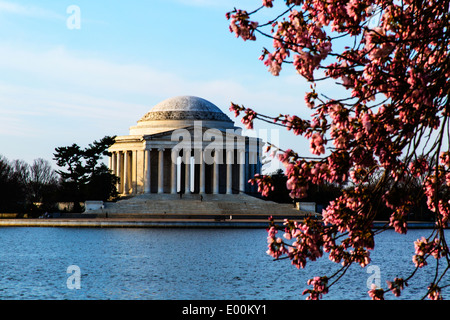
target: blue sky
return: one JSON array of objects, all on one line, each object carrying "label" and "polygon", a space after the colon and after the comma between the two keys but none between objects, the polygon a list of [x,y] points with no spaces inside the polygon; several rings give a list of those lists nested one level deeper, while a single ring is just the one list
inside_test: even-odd
[{"label": "blue sky", "polygon": [[[40,157],[50,160],[55,147],[76,143],[83,146],[106,135],[126,135],[130,127],[158,102],[176,95],[196,95],[213,102],[240,125],[240,121],[228,110],[231,101],[241,104],[267,114],[289,113],[307,117],[312,112],[304,106],[304,94],[310,86],[292,69],[286,68],[279,77],[272,76],[258,59],[263,46],[271,47],[270,41],[260,37],[257,42],[244,42],[229,32],[225,13],[235,8],[254,9],[260,5],[260,0],[192,0],[64,1],[0,1],[0,154],[11,160],[22,159],[28,162]],[[290,147],[308,156],[308,143],[283,130],[279,132],[281,148]],[[79,6],[81,15],[81,29],[68,29],[66,22],[71,15],[66,12],[70,5]],[[274,128],[261,123],[257,128]]]}]

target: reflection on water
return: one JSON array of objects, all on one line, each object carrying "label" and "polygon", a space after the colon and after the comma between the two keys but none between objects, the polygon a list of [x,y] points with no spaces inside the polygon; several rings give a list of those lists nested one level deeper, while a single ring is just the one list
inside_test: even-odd
[{"label": "reflection on water", "polygon": [[[255,229],[100,229],[78,228],[1,228],[0,233],[2,248],[0,255],[0,298],[5,299],[205,299],[276,299],[304,299],[301,293],[306,287],[306,280],[314,276],[329,275],[339,267],[325,258],[313,263],[308,262],[306,269],[298,270],[287,261],[274,261],[266,253],[266,230]],[[381,285],[385,287],[385,282],[412,270],[413,241],[423,235],[428,235],[431,230],[410,230],[405,237],[390,230],[377,237],[371,265],[379,265],[381,274]],[[367,279],[371,275],[359,266],[353,266],[324,299],[368,299]],[[418,271],[418,277],[402,294],[403,299],[419,299],[425,294],[424,287],[429,284],[432,268]],[[79,266],[81,289],[68,289],[67,280],[72,274],[67,272],[67,268],[72,265]],[[386,294],[385,298],[393,298],[392,294]]]}]

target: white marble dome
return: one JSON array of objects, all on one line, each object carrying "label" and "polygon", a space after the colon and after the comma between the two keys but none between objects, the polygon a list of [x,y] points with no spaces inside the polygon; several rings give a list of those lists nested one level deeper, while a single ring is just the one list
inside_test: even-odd
[{"label": "white marble dome", "polygon": [[189,119],[202,120],[231,121],[231,119],[226,115],[216,106],[212,103],[202,98],[193,96],[177,96],[164,100],[153,107],[140,121],[155,120],[185,120]]},{"label": "white marble dome", "polygon": [[194,121],[201,121],[204,127],[223,129],[234,128],[234,122],[214,104],[209,101],[199,97],[191,96],[177,96],[165,100],[157,104],[139,120],[137,126],[130,127],[130,135],[152,134],[192,126],[194,125]]}]

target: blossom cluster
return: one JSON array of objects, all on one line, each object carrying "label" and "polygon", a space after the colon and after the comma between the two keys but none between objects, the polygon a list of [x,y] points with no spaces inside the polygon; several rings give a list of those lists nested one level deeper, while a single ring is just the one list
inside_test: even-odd
[{"label": "blossom cluster", "polygon": [[414,242],[415,251],[415,255],[413,257],[413,261],[418,268],[422,267],[427,264],[426,259],[426,255],[430,255],[437,259],[441,258],[446,251],[445,247],[442,244],[440,238],[436,237],[433,241],[429,242],[424,236]]},{"label": "blossom cluster", "polygon": [[443,165],[438,165],[426,179],[424,183],[424,192],[427,199],[427,204],[430,210],[437,213],[436,214],[437,219],[436,224],[447,228],[450,216],[450,200],[439,195],[443,193],[443,185],[448,190],[450,186],[450,167],[448,157],[449,159],[449,152],[443,152],[440,156],[440,161]]},{"label": "blossom cluster", "polygon": [[393,282],[389,281],[387,281],[388,286],[389,288],[396,297],[399,297],[401,293],[401,291],[406,287],[404,286],[408,286],[408,283],[402,278],[400,278],[396,277]]},{"label": "blossom cluster", "polygon": [[249,40],[256,40],[254,33],[255,29],[259,26],[257,22],[253,22],[249,20],[249,16],[247,12],[243,10],[236,10],[232,13],[227,13],[227,19],[231,19],[229,28],[231,32],[235,33],[236,37],[241,37],[244,41]]},{"label": "blossom cluster", "polygon": [[[273,8],[273,0],[262,0],[262,7],[250,13],[237,9],[227,14],[231,32],[245,40],[256,40],[255,31],[268,36],[273,41],[273,50],[264,49],[260,58],[271,74],[278,76],[284,65],[289,64],[311,84],[311,90],[304,95],[305,105],[313,111],[311,119],[302,119],[294,115],[267,116],[233,103],[230,108],[247,128],[253,128],[254,120],[270,121],[308,139],[311,158],[302,157],[290,149],[277,154],[284,167],[291,198],[298,199],[306,197],[310,185],[333,184],[346,185],[341,194],[323,210],[321,223],[307,218],[304,222],[285,221],[284,238],[276,237],[276,228],[272,223],[268,235],[269,254],[276,258],[286,255],[297,268],[303,268],[308,260],[314,261],[327,251],[329,259],[346,267],[355,262],[363,267],[370,263],[370,252],[375,244],[372,225],[378,209],[383,208],[390,213],[388,225],[401,234],[407,233],[409,216],[423,199],[435,218],[438,237],[431,239],[422,238],[416,241],[413,261],[417,268],[425,266],[430,256],[439,259],[449,256],[449,250],[443,238],[443,229],[448,227],[450,215],[450,150],[448,150],[450,118],[449,96],[450,88],[450,40],[448,28],[450,0],[418,1],[358,0],[285,0],[287,11],[262,25],[249,19],[261,9]],[[333,79],[349,93],[347,98],[333,99],[317,93],[315,83],[323,79]],[[308,282],[314,287],[305,291],[311,299],[317,299],[329,290],[329,277],[315,277]],[[273,187],[270,177],[259,175],[249,181],[258,184],[258,190],[266,195]],[[388,283],[388,289],[397,297],[407,284],[403,278],[397,278]],[[441,290],[436,282],[428,287],[429,299],[442,298]],[[373,287],[368,294],[374,299],[382,299],[386,290]],[[343,48],[335,44],[336,40],[345,36],[354,45]],[[411,191],[414,183],[420,184],[422,195]],[[376,184],[371,183],[375,172],[381,176]],[[265,33],[263,28],[271,28],[270,32]]]},{"label": "blossom cluster", "polygon": [[370,290],[368,292],[369,296],[373,299],[371,300],[384,300],[384,290],[380,288],[379,288],[374,284],[372,284],[372,286]]},{"label": "blossom cluster", "polygon": [[328,293],[328,279],[325,275],[324,277],[315,277],[307,281],[307,284],[313,286],[313,289],[305,289],[302,294],[305,295],[305,294],[309,294],[307,300],[317,300],[323,296],[321,295]]},{"label": "blossom cluster", "polygon": [[230,111],[234,112],[236,117],[239,116],[240,112],[244,112],[244,116],[242,117],[241,121],[245,126],[249,130],[253,129],[253,122],[256,118],[257,117],[257,113],[251,109],[249,108],[245,108],[236,104],[232,103],[229,109]]},{"label": "blossom cluster", "polygon": [[442,300],[443,298],[441,294],[441,288],[437,285],[432,283],[427,287],[428,289],[428,298],[431,300]]},{"label": "blossom cluster", "polygon": [[274,189],[274,185],[273,187],[272,179],[270,176],[258,174],[255,174],[253,178],[249,179],[250,180],[248,182],[252,185],[256,184],[258,187],[257,191],[263,195],[261,196],[263,196],[267,197],[271,191],[275,190]]}]

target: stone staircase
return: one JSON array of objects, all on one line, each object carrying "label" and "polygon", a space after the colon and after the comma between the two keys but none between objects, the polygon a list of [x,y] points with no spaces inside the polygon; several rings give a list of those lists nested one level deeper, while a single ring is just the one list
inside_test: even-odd
[{"label": "stone staircase", "polygon": [[207,215],[260,215],[264,216],[280,214],[291,216],[298,216],[304,213],[294,208],[292,204],[281,204],[256,198],[245,194],[235,194],[231,195],[221,194],[216,195],[208,194],[201,196],[198,194],[183,194],[181,199],[179,195],[169,194],[143,194],[113,202],[106,202],[103,209],[95,210],[91,210],[86,213],[97,214],[106,214],[110,217],[122,218],[123,217],[140,217],[160,215],[196,215],[200,216]]}]

